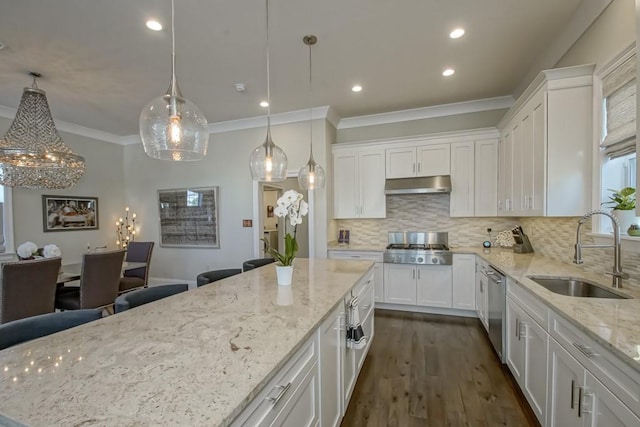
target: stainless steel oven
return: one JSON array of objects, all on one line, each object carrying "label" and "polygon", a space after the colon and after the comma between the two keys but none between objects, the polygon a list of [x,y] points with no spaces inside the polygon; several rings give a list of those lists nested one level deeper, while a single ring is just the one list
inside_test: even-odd
[{"label": "stainless steel oven", "polygon": [[506,277],[494,268],[490,267],[485,272],[488,279],[488,335],[493,346],[501,361],[504,363],[506,355],[505,348],[505,333],[504,328],[506,324],[505,318],[506,314]]}]

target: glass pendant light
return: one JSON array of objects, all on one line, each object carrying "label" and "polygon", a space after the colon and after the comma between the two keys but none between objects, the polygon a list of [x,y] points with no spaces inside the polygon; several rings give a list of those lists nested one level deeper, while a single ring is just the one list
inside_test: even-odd
[{"label": "glass pendant light", "polygon": [[270,65],[269,42],[269,0],[266,0],[266,64],[267,86],[267,124],[267,134],[264,143],[254,149],[250,156],[250,168],[253,180],[267,182],[276,182],[285,180],[287,173],[287,164],[288,160],[285,152],[273,142],[271,137],[270,116]]},{"label": "glass pendant light", "polygon": [[196,105],[183,97],[178,86],[175,68],[174,0],[171,3],[172,72],[170,85],[166,94],[153,99],[144,107],[140,115],[139,124],[140,134],[145,152],[149,157],[162,160],[185,161],[193,161],[200,160],[206,156],[209,136],[208,123],[206,118]]},{"label": "glass pendant light", "polygon": [[320,165],[316,163],[313,157],[313,150],[312,146],[313,134],[313,130],[312,81],[312,58],[311,47],[317,43],[317,37],[313,35],[308,35],[303,37],[303,41],[309,48],[309,64],[310,112],[310,157],[308,162],[299,170],[298,179],[299,187],[304,190],[324,189],[325,181],[325,171]]},{"label": "glass pendant light", "polygon": [[29,72],[33,79],[32,87],[24,88],[23,94],[14,119],[4,137],[0,139],[0,186],[21,187],[40,189],[65,189],[75,184],[83,175],[85,171],[85,158],[74,153],[64,143],[57,131],[49,108],[45,92],[37,87],[36,80],[41,74],[34,72]]}]

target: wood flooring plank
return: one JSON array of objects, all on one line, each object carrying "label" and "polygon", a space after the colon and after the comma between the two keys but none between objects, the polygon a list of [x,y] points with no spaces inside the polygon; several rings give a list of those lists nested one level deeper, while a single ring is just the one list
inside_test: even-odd
[{"label": "wood flooring plank", "polygon": [[534,426],[538,424],[506,368],[498,360],[482,326],[478,319],[383,310],[375,310],[376,335],[356,385],[342,425],[348,427],[406,426],[410,427],[469,426],[477,427],[512,426]]}]

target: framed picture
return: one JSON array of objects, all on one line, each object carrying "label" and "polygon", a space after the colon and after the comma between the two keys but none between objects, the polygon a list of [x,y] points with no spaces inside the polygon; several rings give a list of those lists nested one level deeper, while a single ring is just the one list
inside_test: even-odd
[{"label": "framed picture", "polygon": [[220,248],[219,239],[218,200],[219,187],[196,188],[163,190],[158,190],[158,200],[160,223],[160,246],[169,247],[179,247]]},{"label": "framed picture", "polygon": [[339,232],[338,243],[341,244],[349,244],[350,236],[350,230],[341,229]]},{"label": "framed picture", "polygon": [[98,197],[92,197],[66,196],[54,195],[42,195],[43,222],[43,232],[79,230],[94,230],[99,228],[98,215]]},{"label": "framed picture", "polygon": [[274,206],[270,205],[267,205],[267,217],[274,217]]}]

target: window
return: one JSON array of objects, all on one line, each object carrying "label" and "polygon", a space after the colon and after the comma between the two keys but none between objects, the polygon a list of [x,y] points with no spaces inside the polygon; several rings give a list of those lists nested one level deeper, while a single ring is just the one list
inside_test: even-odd
[{"label": "window", "polygon": [[[600,202],[608,202],[612,190],[618,190],[625,187],[636,187],[636,63],[635,46],[631,46],[609,65],[601,75],[603,100],[602,105],[602,132],[600,140],[601,164],[601,187]],[[612,232],[610,223],[603,217],[595,231]]]}]

